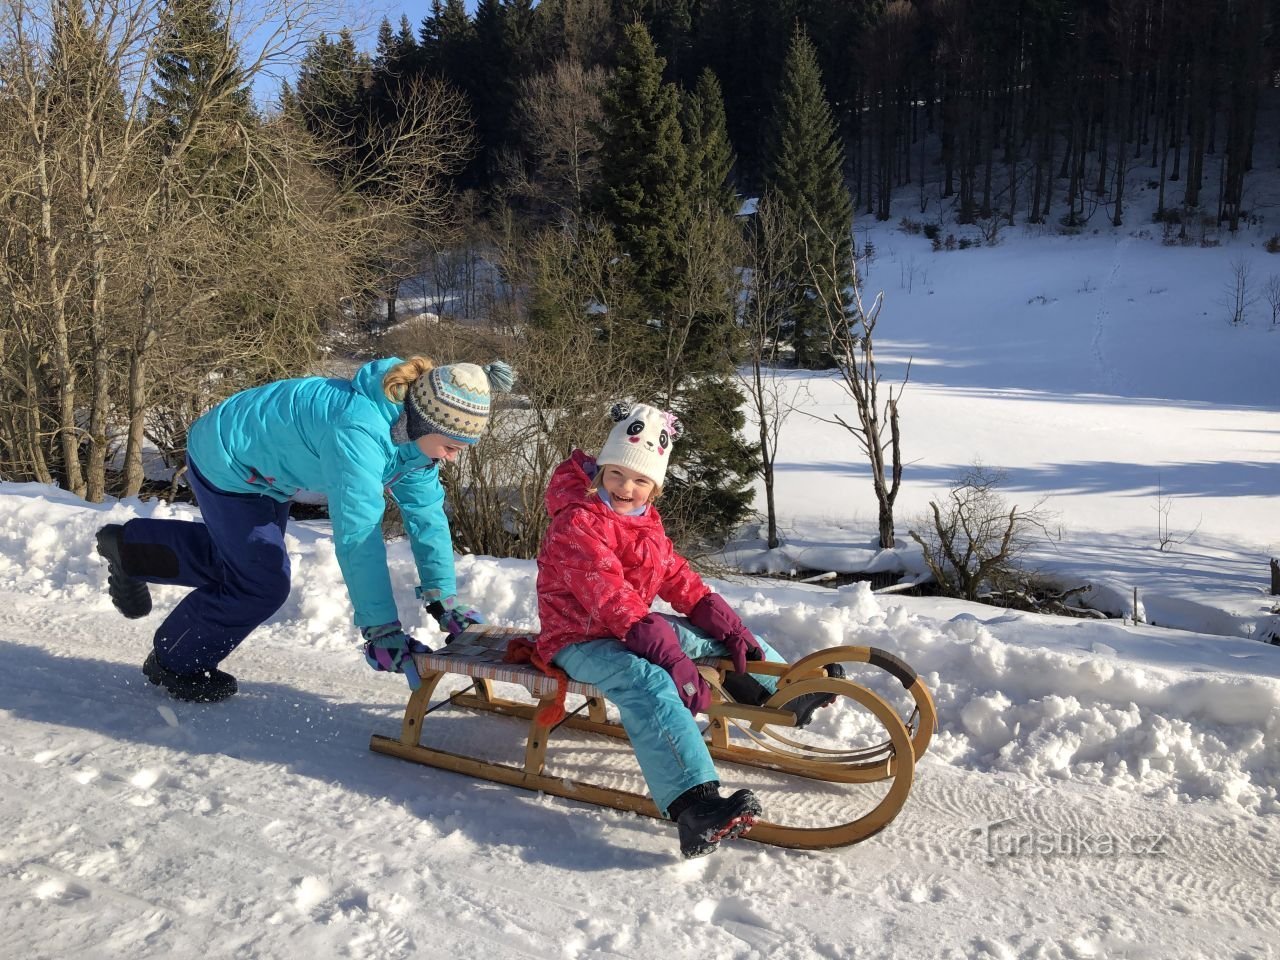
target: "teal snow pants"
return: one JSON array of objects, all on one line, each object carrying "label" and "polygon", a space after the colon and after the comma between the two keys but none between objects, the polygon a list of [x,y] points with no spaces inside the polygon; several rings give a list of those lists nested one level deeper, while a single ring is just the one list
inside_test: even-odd
[{"label": "teal snow pants", "polygon": [[[618,639],[607,638],[574,643],[560,650],[552,660],[573,679],[594,685],[618,707],[622,724],[632,744],[650,793],[663,816],[667,815],[669,804],[691,787],[719,779],[696,720],[678,694],[674,681],[666,670],[629,651]],[[685,618],[666,616],[689,658],[728,655],[724,646],[693,627]],[[761,638],[757,637],[767,661],[782,662],[783,658]],[[760,676],[756,678],[772,693],[777,688],[777,678]]]}]

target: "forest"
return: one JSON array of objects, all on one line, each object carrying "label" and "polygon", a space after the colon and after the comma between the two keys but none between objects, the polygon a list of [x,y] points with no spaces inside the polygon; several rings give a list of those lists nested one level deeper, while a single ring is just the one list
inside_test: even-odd
[{"label": "forest", "polygon": [[[902,216],[903,228],[988,245],[1017,223],[1066,232],[1127,221],[1125,188],[1139,176],[1159,189],[1156,217],[1168,238],[1188,244],[1254,222],[1247,188],[1258,140],[1280,135],[1259,122],[1259,103],[1280,84],[1280,0],[810,0],[518,0],[435,0],[422,20],[383,21],[371,51],[316,6],[273,0],[250,10],[231,0],[0,0],[0,478],[57,484],[87,499],[177,492],[146,469],[148,450],[180,474],[188,424],[235,389],[387,354],[426,353],[440,360],[508,357],[520,372],[520,403],[446,480],[467,490],[453,520],[458,548],[500,556],[533,556],[545,521],[540,502],[547,473],[568,448],[595,434],[611,400],[642,397],[678,412],[688,429],[663,512],[682,543],[714,543],[752,513],[752,480],[763,478],[772,539],[771,472],[783,418],[774,375],[784,367],[834,368],[850,387],[853,433],[876,473],[883,546],[892,544],[892,504],[900,473],[894,392],[877,396],[872,336],[880,304],[863,309],[856,218]],[[269,104],[252,93],[280,73],[289,77]]]}]

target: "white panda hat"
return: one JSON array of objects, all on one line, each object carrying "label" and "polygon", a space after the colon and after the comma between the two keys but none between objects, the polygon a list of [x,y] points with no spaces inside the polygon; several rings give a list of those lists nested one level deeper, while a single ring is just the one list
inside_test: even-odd
[{"label": "white panda hat", "polygon": [[684,432],[679,420],[670,413],[645,404],[630,406],[618,403],[611,410],[612,418],[617,421],[596,459],[599,465],[617,465],[633,470],[652,480],[659,489],[663,486],[670,458],[671,446]]}]

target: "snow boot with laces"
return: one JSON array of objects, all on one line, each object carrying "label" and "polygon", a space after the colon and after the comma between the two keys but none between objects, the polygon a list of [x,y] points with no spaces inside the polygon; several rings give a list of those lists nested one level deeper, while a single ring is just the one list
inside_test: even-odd
[{"label": "snow boot with laces", "polygon": [[96,545],[98,554],[104,558],[108,565],[108,592],[113,604],[126,618],[137,619],[148,615],[152,608],[152,600],[147,583],[130,575],[125,561],[125,545],[123,541],[123,526],[119,524],[107,524],[96,532]]},{"label": "snow boot with laces", "polygon": [[749,830],[762,815],[762,807],[754,793],[747,789],[739,790],[727,798],[720,795],[718,782],[713,781],[688,789],[669,805],[668,813],[678,826],[681,854],[686,860],[707,855],[714,851],[722,840],[736,838]]}]

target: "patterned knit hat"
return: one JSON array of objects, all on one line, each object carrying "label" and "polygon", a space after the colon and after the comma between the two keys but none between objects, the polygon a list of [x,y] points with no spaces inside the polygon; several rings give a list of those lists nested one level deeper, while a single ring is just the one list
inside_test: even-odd
[{"label": "patterned knit hat", "polygon": [[662,488],[667,470],[672,443],[682,435],[683,428],[679,420],[669,413],[644,404],[639,404],[629,407],[620,403],[611,408],[611,417],[617,422],[596,459],[599,465],[611,464],[628,468],[645,476]]},{"label": "patterned knit hat", "polygon": [[469,363],[458,363],[435,367],[415,380],[406,395],[407,434],[412,441],[434,432],[467,445],[476,443],[487,425],[492,391],[508,392],[514,381],[514,375],[507,363],[496,361],[483,367]]}]

